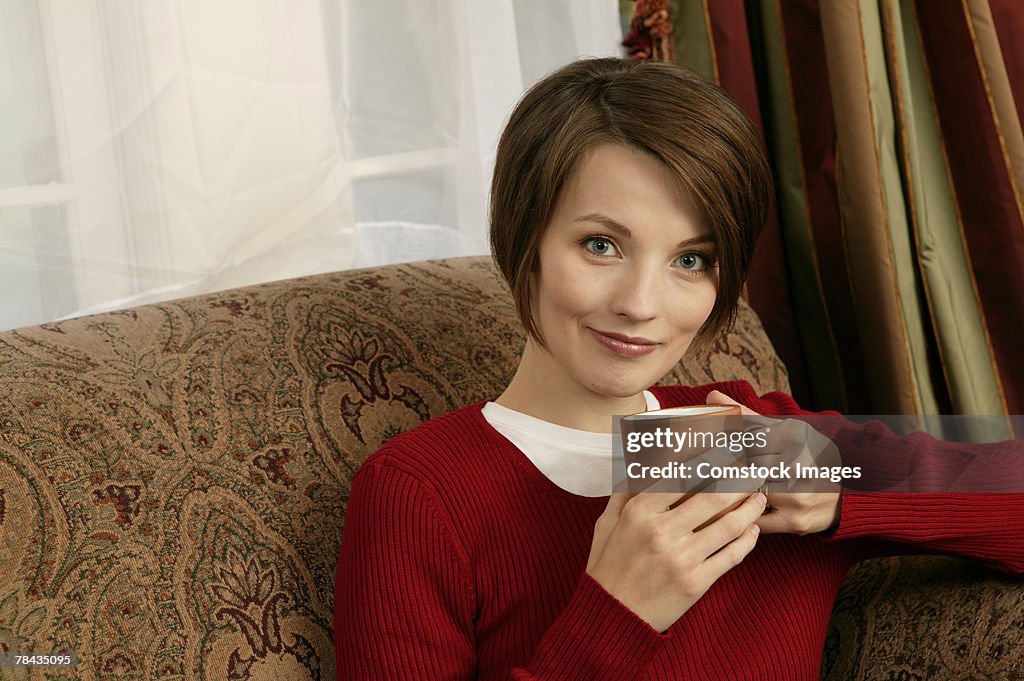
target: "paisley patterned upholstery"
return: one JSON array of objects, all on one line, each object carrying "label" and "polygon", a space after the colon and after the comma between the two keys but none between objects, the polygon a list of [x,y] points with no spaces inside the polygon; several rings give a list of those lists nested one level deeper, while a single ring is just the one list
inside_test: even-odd
[{"label": "paisley patterned upholstery", "polygon": [[[350,480],[361,462],[389,437],[426,419],[498,393],[512,375],[523,338],[508,295],[487,258],[468,258],[315,276],[0,333],[0,609],[0,650],[23,652],[77,651],[81,661],[74,676],[85,679],[334,679],[331,627],[334,574]],[[992,679],[1022,662],[1020,590],[991,576],[970,577],[961,563],[901,559],[875,562],[855,573],[836,610],[826,663],[831,678],[940,678],[964,649],[984,658]],[[734,332],[716,346],[703,367],[677,367],[667,381],[697,383],[736,378],[749,380],[759,391],[787,390],[786,375],[753,313],[745,306]],[[945,588],[915,606],[901,598],[938,584]],[[963,606],[986,615],[987,628],[957,614]],[[937,623],[944,636],[923,636]]]},{"label": "paisley patterned upholstery", "polygon": [[930,556],[902,556],[861,562],[848,575],[833,611],[823,664],[823,679],[883,679],[897,681],[925,681],[1004,680],[1024,678],[1024,585],[1018,577],[996,573],[957,558]]}]

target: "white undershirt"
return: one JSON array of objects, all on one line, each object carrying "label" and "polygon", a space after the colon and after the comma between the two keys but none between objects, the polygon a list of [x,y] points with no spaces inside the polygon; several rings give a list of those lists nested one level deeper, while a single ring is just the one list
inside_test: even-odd
[{"label": "white undershirt", "polygon": [[[612,488],[612,434],[579,430],[555,424],[510,409],[494,402],[489,402],[482,408],[482,414],[489,424],[521,450],[544,475],[560,488],[581,496],[597,497],[610,495]],[[644,394],[648,411],[661,408],[657,398],[648,390]]]}]

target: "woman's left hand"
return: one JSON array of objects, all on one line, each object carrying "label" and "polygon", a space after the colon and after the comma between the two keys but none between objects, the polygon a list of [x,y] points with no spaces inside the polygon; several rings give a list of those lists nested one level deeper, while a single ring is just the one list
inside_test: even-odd
[{"label": "woman's left hand", "polygon": [[[764,533],[810,534],[834,529],[839,523],[841,501],[840,484],[826,479],[789,479],[766,483],[762,490],[767,492],[768,506],[765,513],[756,523]],[[765,429],[767,446],[759,449],[755,455],[748,455],[748,461],[760,466],[770,466],[781,464],[811,466],[841,466],[838,450],[833,442],[805,422],[797,419],[771,419],[763,417],[769,425]],[[715,389],[707,396],[706,403],[711,404],[740,406],[743,417],[761,415]]]}]

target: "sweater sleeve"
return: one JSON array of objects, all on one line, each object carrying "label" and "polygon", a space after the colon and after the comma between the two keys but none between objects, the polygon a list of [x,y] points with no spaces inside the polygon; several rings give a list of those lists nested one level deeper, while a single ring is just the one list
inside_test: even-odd
[{"label": "sweater sleeve", "polygon": [[[467,680],[476,678],[477,646],[474,624],[476,601],[469,558],[456,536],[451,520],[432,491],[410,474],[388,465],[376,463],[362,466],[353,482],[336,576],[334,622],[337,674],[339,679],[387,681],[421,679]],[[519,681],[577,679],[609,680],[638,678],[670,635],[658,633],[608,593],[584,572],[564,610],[543,635],[527,666],[510,670],[508,678]]]},{"label": "sweater sleeve", "polygon": [[761,413],[824,417],[811,423],[836,443],[845,465],[861,465],[871,482],[842,485],[838,528],[821,536],[826,541],[847,542],[857,559],[912,553],[941,553],[973,558],[994,569],[1024,575],[1024,461],[1024,442],[1017,440],[986,444],[970,444],[942,441],[920,432],[901,437],[877,421],[857,425],[834,412],[816,413],[800,409],[792,398],[781,393],[770,393],[759,400]]},{"label": "sweater sleeve", "polygon": [[473,625],[474,599],[467,558],[446,528],[436,504],[421,484],[405,473],[391,466],[367,464],[360,468],[353,480],[335,582],[334,630],[337,678],[355,681],[414,679],[474,679],[476,660]]},{"label": "sweater sleeve", "polygon": [[513,678],[519,681],[558,681],[566,679],[615,680],[643,678],[645,671],[667,639],[672,636],[671,630],[661,635],[615,598],[584,572],[565,610],[545,633],[528,668],[513,670]]}]

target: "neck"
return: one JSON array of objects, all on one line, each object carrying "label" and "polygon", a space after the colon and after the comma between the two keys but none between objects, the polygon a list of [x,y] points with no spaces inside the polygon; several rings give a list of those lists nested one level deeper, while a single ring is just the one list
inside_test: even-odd
[{"label": "neck", "polygon": [[505,407],[556,424],[580,430],[612,433],[612,416],[646,411],[646,402],[642,392],[627,396],[610,396],[597,393],[567,378],[563,369],[554,362],[552,356],[531,338],[527,342],[517,371],[507,388],[495,401]]}]

